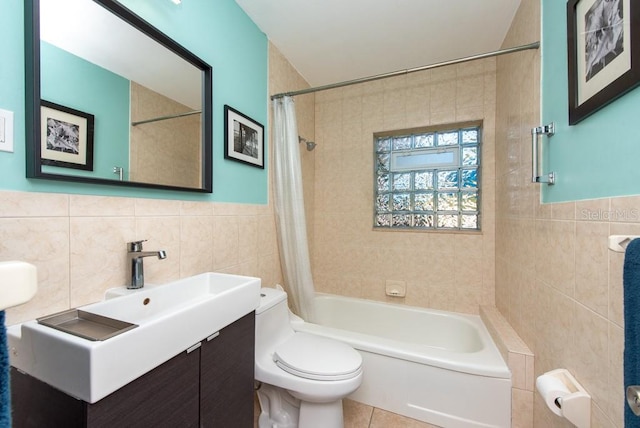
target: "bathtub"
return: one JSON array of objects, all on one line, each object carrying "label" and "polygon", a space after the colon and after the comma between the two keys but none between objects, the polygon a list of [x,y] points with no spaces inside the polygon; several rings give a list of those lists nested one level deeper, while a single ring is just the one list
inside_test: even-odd
[{"label": "bathtub", "polygon": [[308,323],[293,315],[292,324],[295,331],[303,331],[346,342],[359,351],[363,356],[364,377],[361,387],[348,398],[362,403],[443,427],[511,427],[511,374],[480,318],[475,316],[317,293],[315,299],[316,323]]}]

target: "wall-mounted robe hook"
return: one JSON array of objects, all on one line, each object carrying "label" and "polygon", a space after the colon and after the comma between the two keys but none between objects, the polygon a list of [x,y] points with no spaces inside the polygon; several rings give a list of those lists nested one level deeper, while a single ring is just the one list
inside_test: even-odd
[{"label": "wall-mounted robe hook", "polygon": [[532,183],[544,183],[550,185],[554,185],[556,176],[554,172],[546,173],[546,177],[539,175],[539,160],[538,158],[539,154],[538,135],[546,135],[549,137],[553,136],[555,132],[555,126],[553,122],[548,125],[532,128]]}]

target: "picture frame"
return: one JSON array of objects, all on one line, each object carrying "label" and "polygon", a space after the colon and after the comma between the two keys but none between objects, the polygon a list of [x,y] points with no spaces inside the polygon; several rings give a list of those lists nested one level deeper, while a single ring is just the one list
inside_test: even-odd
[{"label": "picture frame", "polygon": [[94,133],[94,126],[95,120],[94,115],[47,101],[41,100],[41,163],[45,165],[89,171],[93,171]]},{"label": "picture frame", "polygon": [[250,165],[255,167],[264,169],[264,129],[263,125],[231,107],[225,104],[224,109],[225,137],[225,158]]},{"label": "picture frame", "polygon": [[640,82],[640,8],[635,0],[568,0],[567,5],[568,75],[569,91],[569,125],[575,125],[637,86]]}]

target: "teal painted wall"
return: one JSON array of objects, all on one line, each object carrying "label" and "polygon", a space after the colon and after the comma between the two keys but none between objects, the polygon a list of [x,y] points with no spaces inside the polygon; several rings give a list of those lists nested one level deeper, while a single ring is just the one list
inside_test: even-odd
[{"label": "teal painted wall", "polygon": [[24,51],[23,0],[5,0],[0,3],[0,47],[3,53],[3,64],[12,64],[0,67],[0,108],[15,112],[15,154],[0,152],[0,189],[124,196],[264,204],[268,203],[268,171],[269,161],[265,155],[265,170],[224,159],[224,132],[223,125],[224,105],[228,104],[265,126],[265,141],[268,146],[267,112],[268,104],[268,42],[266,37],[233,0],[188,0],[177,6],[168,0],[121,0],[125,5],[208,63],[213,67],[213,194],[202,194],[151,189],[136,189],[57,182],[25,178]]},{"label": "teal painted wall", "polygon": [[91,114],[95,115],[94,146],[94,171],[86,171],[48,166],[43,167],[43,171],[49,173],[82,176],[97,178],[114,179],[113,166],[120,166],[129,172],[129,148],[130,86],[129,80],[47,43],[41,42],[41,62],[46,66],[42,68],[41,83],[41,99]]},{"label": "teal painted wall", "polygon": [[542,185],[542,202],[556,202],[640,194],[640,87],[633,90],[574,126],[568,126],[568,101],[566,1],[542,0],[542,124],[556,123],[556,134],[549,138],[543,136],[545,151],[544,172],[553,171],[557,173],[557,182],[554,186]]}]

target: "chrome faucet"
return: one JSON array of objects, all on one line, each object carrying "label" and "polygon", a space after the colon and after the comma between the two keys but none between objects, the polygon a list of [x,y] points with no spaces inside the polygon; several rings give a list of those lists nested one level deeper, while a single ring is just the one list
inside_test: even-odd
[{"label": "chrome faucet", "polygon": [[127,255],[130,263],[130,276],[131,280],[129,285],[127,285],[127,289],[138,289],[144,287],[143,257],[156,256],[160,259],[166,259],[166,253],[164,250],[154,251],[142,251],[143,249],[142,243],[147,240],[141,240],[127,243],[128,251]]}]

